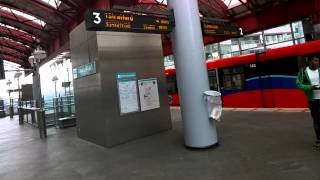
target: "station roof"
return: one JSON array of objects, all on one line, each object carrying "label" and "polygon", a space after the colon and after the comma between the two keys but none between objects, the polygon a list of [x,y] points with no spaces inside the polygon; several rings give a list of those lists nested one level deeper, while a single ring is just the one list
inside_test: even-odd
[{"label": "station roof", "polygon": [[[56,56],[69,49],[69,33],[75,27],[83,21],[85,13],[87,9],[101,9],[128,8],[156,13],[166,13],[168,10],[166,0],[69,0],[0,0],[0,59],[6,60],[20,64],[25,68],[29,68],[28,58],[37,45],[39,45],[48,52],[48,59]],[[303,1],[299,0],[198,0],[199,4],[199,14],[204,17],[225,19],[242,28],[245,35],[246,34],[273,27],[293,21],[305,18],[320,11],[320,0],[307,0]],[[169,36],[163,35],[164,56],[172,52]],[[218,37],[204,37],[205,44],[216,42],[229,38],[220,36]]]}]

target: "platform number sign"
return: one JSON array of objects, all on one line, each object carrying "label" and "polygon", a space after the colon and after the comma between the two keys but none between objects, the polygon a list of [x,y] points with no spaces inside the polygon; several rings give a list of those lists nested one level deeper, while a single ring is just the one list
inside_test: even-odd
[{"label": "platform number sign", "polygon": [[99,12],[92,12],[92,13],[94,17],[93,22],[98,25],[101,24],[102,21],[100,15],[102,14]]},{"label": "platform number sign", "polygon": [[5,79],[5,74],[3,60],[0,60],[0,80],[3,79]]},{"label": "platform number sign", "polygon": [[105,25],[106,21],[105,14],[103,11],[99,10],[90,10],[87,12],[86,19],[86,26],[88,30],[93,30],[93,29],[97,31],[101,31],[105,30]]}]

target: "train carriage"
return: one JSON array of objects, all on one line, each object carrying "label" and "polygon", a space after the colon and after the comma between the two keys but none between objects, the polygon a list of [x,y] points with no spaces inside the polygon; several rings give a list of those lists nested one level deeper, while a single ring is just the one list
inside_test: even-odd
[{"label": "train carriage", "polygon": [[[320,52],[320,41],[314,41],[301,44],[273,49],[269,49],[264,52],[244,55],[207,62],[208,73],[210,89],[222,92],[223,107],[244,107],[257,108],[261,107],[266,108],[280,107],[293,108],[303,108],[307,107],[307,101],[303,91],[296,88],[296,76],[299,70],[306,65],[305,60],[307,56]],[[168,91],[170,99],[170,104],[174,106],[179,105],[178,89],[176,81],[176,76],[175,69],[167,69],[166,71]]]}]

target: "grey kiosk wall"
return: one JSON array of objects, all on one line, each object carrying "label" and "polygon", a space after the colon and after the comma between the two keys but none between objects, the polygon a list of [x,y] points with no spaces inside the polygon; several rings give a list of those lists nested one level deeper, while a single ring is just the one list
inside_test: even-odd
[{"label": "grey kiosk wall", "polygon": [[106,147],[110,147],[131,140],[149,135],[166,130],[171,129],[172,125],[171,123],[163,61],[161,39],[159,34],[150,34],[96,31],[86,31],[85,23],[83,22],[71,32],[70,37],[71,57],[74,75],[74,86],[76,109],[78,137]]}]

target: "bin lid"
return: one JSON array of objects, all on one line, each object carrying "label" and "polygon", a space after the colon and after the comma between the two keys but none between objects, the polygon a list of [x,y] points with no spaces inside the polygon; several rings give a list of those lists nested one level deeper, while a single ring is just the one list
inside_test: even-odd
[{"label": "bin lid", "polygon": [[209,96],[221,96],[221,93],[217,91],[215,91],[209,90],[211,91],[206,91],[205,90],[204,95]]}]

